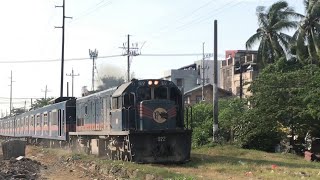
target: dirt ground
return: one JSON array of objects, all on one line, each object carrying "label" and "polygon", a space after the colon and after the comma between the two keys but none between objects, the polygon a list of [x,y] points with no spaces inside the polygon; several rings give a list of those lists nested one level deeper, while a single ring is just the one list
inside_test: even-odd
[{"label": "dirt ground", "polygon": [[27,146],[26,151],[26,157],[39,162],[44,166],[41,168],[40,179],[47,180],[76,180],[81,179],[85,180],[104,179],[115,179],[114,177],[110,177],[103,175],[99,174],[95,164],[93,163],[89,164],[87,163],[83,163],[79,161],[73,162],[70,151],[65,150],[61,150],[57,149],[55,153],[50,152],[47,150],[32,146]]}]

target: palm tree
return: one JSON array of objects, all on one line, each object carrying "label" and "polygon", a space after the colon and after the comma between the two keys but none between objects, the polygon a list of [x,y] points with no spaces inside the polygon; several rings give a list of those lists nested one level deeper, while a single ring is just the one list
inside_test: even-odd
[{"label": "palm tree", "polygon": [[306,15],[303,18],[297,31],[294,36],[296,40],[297,55],[299,60],[304,63],[319,64],[320,62],[320,1],[318,0],[304,0],[305,8]]},{"label": "palm tree", "polygon": [[258,6],[256,12],[257,12],[259,27],[254,35],[249,38],[246,43],[246,48],[251,49],[256,42],[260,41],[258,52],[258,66],[261,67],[265,66],[267,64],[275,62],[275,60],[288,54],[290,42],[293,37],[281,32],[284,30],[289,30],[298,26],[298,22],[293,20],[295,18],[302,17],[297,13],[290,7],[286,1],[278,1],[272,5],[267,9],[263,6]]}]

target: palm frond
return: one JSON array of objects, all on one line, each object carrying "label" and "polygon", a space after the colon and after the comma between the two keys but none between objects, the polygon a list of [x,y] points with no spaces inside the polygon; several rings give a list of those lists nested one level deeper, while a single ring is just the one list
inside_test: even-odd
[{"label": "palm frond", "polygon": [[275,23],[272,27],[273,30],[278,32],[285,29],[288,30],[290,30],[294,28],[298,27],[299,22],[297,21],[291,21],[282,20],[278,21],[276,24]]},{"label": "palm frond", "polygon": [[258,32],[256,33],[249,38],[246,43],[246,49],[251,49],[252,47],[256,42],[261,40],[261,34],[262,33]]},{"label": "palm frond", "polygon": [[278,38],[282,46],[285,47],[285,51],[288,52],[290,47],[290,42],[292,41],[292,37],[286,34],[282,33],[280,33],[279,35],[278,33]]}]

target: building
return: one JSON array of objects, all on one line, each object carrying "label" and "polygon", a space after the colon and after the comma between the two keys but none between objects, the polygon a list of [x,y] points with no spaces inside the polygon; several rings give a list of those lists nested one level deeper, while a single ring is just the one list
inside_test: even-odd
[{"label": "building", "polygon": [[[203,91],[204,99],[202,100],[202,85],[196,87],[184,93],[184,100],[185,104],[190,105],[201,102],[201,101],[209,103],[212,103],[213,101],[213,88],[212,84],[207,84],[203,86]],[[218,88],[218,97],[220,98],[231,97],[232,95],[232,93],[228,91],[221,88]]]},{"label": "building", "polygon": [[[198,60],[200,61],[196,61],[192,64],[182,67],[178,69],[172,69],[164,72],[164,77],[161,78],[163,79],[173,81],[177,86],[185,92],[186,92],[202,84],[202,80],[204,79],[204,84],[213,84],[213,60]],[[220,87],[219,81],[220,79],[220,71],[221,61],[218,61],[218,87]]]},{"label": "building", "polygon": [[233,93],[233,95],[240,96],[241,94],[240,78],[242,75],[242,96],[249,96],[252,94],[247,90],[249,86],[248,82],[254,80],[258,73],[257,64],[256,66],[257,58],[257,51],[237,50],[227,50],[226,53],[225,60],[222,61],[220,71],[221,75],[220,76],[220,87]]}]

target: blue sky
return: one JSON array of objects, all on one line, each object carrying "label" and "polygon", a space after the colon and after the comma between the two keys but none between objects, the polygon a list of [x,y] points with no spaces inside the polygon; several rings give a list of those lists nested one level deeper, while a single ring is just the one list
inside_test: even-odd
[{"label": "blue sky", "polygon": [[[260,5],[268,6],[277,1],[271,0],[89,0],[66,0],[66,15],[74,18],[66,20],[65,58],[89,58],[88,48],[99,50],[99,56],[118,55],[122,53],[120,48],[127,38],[127,34],[131,35],[131,42],[136,42],[140,45],[145,44],[141,50],[142,55],[153,54],[169,54],[202,53],[202,43],[205,42],[205,52],[213,53],[213,21],[218,19],[218,45],[219,57],[223,57],[225,50],[236,49],[245,49],[245,42],[255,31],[258,27],[255,12],[256,7]],[[61,29],[54,29],[54,26],[61,26],[61,18],[62,10],[53,6],[62,4],[62,0],[11,0],[2,2],[0,9],[0,14],[2,26],[0,36],[1,41],[0,68],[0,78],[1,82],[0,95],[0,109],[8,109],[9,83],[10,70],[13,70],[13,97],[19,98],[30,97],[43,97],[45,85],[49,88],[48,96],[59,96],[60,88],[60,61],[41,63],[2,63],[6,61],[43,60],[54,59],[59,59],[61,55]],[[161,77],[164,71],[190,64],[197,60],[202,56],[177,57],[138,56],[132,59],[131,67],[137,78],[156,78]],[[80,74],[75,80],[75,95],[80,97],[81,87],[87,85],[91,90],[91,79],[92,61],[88,60],[80,61],[65,61],[64,74],[71,73],[71,69]],[[126,66],[126,57],[118,57],[114,58],[98,58],[97,62],[98,76],[111,75],[125,76]],[[289,4],[299,13],[303,13],[302,0],[288,0]],[[14,107],[23,106],[23,99],[15,99]],[[64,82],[70,82],[71,87],[71,78],[64,76]],[[66,96],[66,85],[64,88]]]}]

